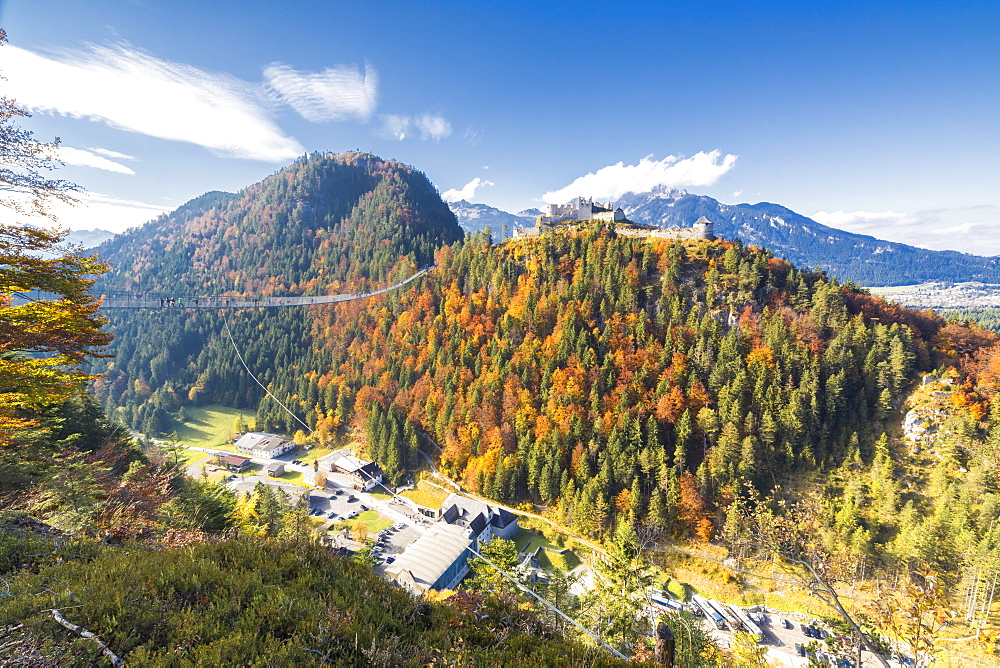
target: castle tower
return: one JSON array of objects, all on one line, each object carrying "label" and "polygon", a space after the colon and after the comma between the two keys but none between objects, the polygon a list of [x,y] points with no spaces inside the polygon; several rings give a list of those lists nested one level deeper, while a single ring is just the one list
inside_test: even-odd
[{"label": "castle tower", "polygon": [[713,240],[716,238],[714,234],[714,223],[702,215],[693,225],[692,228],[694,231],[694,237],[700,239]]}]

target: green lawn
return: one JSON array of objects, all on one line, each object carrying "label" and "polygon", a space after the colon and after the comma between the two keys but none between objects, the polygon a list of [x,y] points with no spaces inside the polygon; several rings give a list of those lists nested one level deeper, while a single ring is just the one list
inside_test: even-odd
[{"label": "green lawn", "polygon": [[[564,554],[560,554],[541,549],[538,555],[539,565],[545,570],[556,569],[564,571],[570,570],[581,563],[579,558],[573,551],[568,551]],[[552,542],[540,534],[525,528],[521,528],[514,538],[517,547],[520,552],[531,552],[540,546],[560,550],[560,546]]]},{"label": "green lawn", "polygon": [[441,508],[449,493],[444,490],[429,484],[423,481],[419,481],[415,489],[403,491],[400,495],[428,508],[436,510]]},{"label": "green lawn", "polygon": [[559,570],[564,572],[568,572],[580,564],[580,560],[574,552],[568,551],[564,554],[560,554],[541,549],[538,556],[539,565],[544,569],[549,570]]},{"label": "green lawn", "polygon": [[685,584],[673,578],[670,578],[666,587],[667,591],[675,596],[679,601],[687,601],[690,595],[688,588]]},{"label": "green lawn", "polygon": [[[203,452],[184,449],[179,449],[176,453],[177,458],[182,466],[186,467],[197,462],[199,462],[211,456]],[[163,455],[172,461],[175,455],[166,448],[160,448]]]},{"label": "green lawn", "polygon": [[368,530],[370,535],[373,535],[394,524],[392,520],[385,518],[375,520],[368,522]]},{"label": "green lawn", "polygon": [[233,431],[234,422],[242,415],[245,421],[253,418],[253,413],[245,409],[236,409],[215,405],[200,407],[185,407],[186,421],[176,429],[179,441],[185,445],[210,448],[216,448],[236,451],[229,444]]},{"label": "green lawn", "polygon": [[514,538],[517,547],[520,552],[531,552],[539,546],[549,547],[556,549],[560,549],[558,545],[554,544],[542,535],[531,530],[521,527]]},{"label": "green lawn", "polygon": [[319,459],[333,452],[334,448],[316,446],[306,451],[302,451],[300,447],[301,458],[309,460],[310,462],[315,459]]},{"label": "green lawn", "polygon": [[376,511],[370,510],[362,513],[348,522],[353,534],[353,527],[357,524],[362,522],[366,524],[368,535],[373,536],[383,529],[394,524],[392,520],[383,517]]},{"label": "green lawn", "polygon": [[304,475],[302,472],[294,471],[288,471],[275,479],[284,482],[293,484],[304,487],[312,487],[304,481]]}]

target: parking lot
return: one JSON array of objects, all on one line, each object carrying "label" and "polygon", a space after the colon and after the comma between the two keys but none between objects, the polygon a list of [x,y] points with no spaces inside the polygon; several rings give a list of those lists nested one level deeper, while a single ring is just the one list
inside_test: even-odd
[{"label": "parking lot", "polygon": [[239,493],[251,493],[258,483],[280,487],[295,501],[305,492],[307,488],[294,484],[281,481],[267,475],[266,471],[258,467],[252,473],[236,474],[228,474],[225,479],[229,487]]},{"label": "parking lot", "polygon": [[[829,654],[826,639],[830,637],[830,631],[811,621],[804,622],[795,620],[792,616],[771,611],[758,616],[758,624],[763,635],[761,643],[768,651],[768,657],[775,665],[788,666],[808,666],[811,659],[820,665],[857,666],[857,647],[853,645],[852,658],[836,663],[834,658]],[[731,643],[731,631],[718,631],[706,620],[706,627],[712,626],[709,633],[726,647]],[[865,665],[869,665],[876,660],[865,650],[862,655]],[[810,643],[816,643],[817,650],[813,651],[810,647]]]},{"label": "parking lot", "polygon": [[310,514],[329,520],[331,523],[353,519],[362,513],[372,508],[370,497],[352,488],[336,487],[332,488],[329,484],[327,490],[317,491],[312,491],[310,495]]}]

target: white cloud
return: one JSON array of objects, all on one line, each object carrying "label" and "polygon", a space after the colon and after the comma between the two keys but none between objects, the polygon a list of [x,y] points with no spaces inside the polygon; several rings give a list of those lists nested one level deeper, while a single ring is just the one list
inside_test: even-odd
[{"label": "white cloud", "polygon": [[66,146],[59,146],[55,154],[57,159],[69,165],[90,167],[123,174],[134,175],[135,173],[132,169],[126,166],[90,151]]},{"label": "white cloud", "polygon": [[577,196],[592,197],[596,199],[615,199],[628,192],[647,192],[658,186],[682,187],[689,186],[711,186],[733,167],[738,157],[729,153],[723,157],[720,151],[714,150],[709,152],[700,152],[688,158],[669,156],[657,161],[648,156],[635,165],[625,165],[621,162],[602,168],[597,171],[578,178],[566,187],[541,195],[544,201],[550,203],[563,203]]},{"label": "white cloud", "polygon": [[733,196],[734,198],[738,198],[743,194],[743,190],[741,189],[733,192]]},{"label": "white cloud", "polygon": [[102,155],[106,157],[114,159],[134,160],[137,159],[133,156],[114,151],[107,149],[95,147],[88,148],[88,150]]},{"label": "white cloud", "polygon": [[452,131],[450,122],[443,117],[429,114],[424,114],[414,120],[416,127],[420,130],[421,138],[425,140],[430,139],[436,141],[449,137]]},{"label": "white cloud", "polygon": [[285,162],[302,154],[305,150],[295,139],[284,134],[270,118],[270,104],[258,86],[221,73],[208,72],[188,65],[161,60],[127,45],[110,47],[90,46],[87,51],[65,52],[49,58],[8,44],[4,49],[5,93],[30,109],[101,121],[113,127],[168,140],[192,143],[206,148],[219,155],[273,162]]},{"label": "white cloud", "polygon": [[460,189],[451,189],[442,193],[442,199],[448,202],[455,202],[461,200],[471,201],[479,187],[494,186],[492,182],[476,177]]},{"label": "white cloud", "polygon": [[812,219],[820,223],[834,228],[857,233],[868,234],[875,232],[888,226],[905,225],[909,217],[911,223],[915,221],[906,214],[891,211],[877,212],[856,211],[850,212],[839,211],[830,212],[820,211],[812,215]]},{"label": "white cloud", "polygon": [[875,212],[861,211],[821,211],[810,216],[816,221],[834,228],[925,248],[939,250],[955,250],[978,255],[991,255],[1000,254],[1000,221],[993,206],[978,206],[928,209],[909,213],[890,211]]},{"label": "white cloud", "polygon": [[55,226],[81,230],[100,229],[118,233],[132,227],[139,226],[161,214],[174,210],[175,206],[168,207],[115,197],[99,193],[85,191],[72,194],[79,201],[75,206],[58,202],[51,202],[47,209],[58,219],[53,221],[37,216],[25,217],[8,208],[0,207],[0,224],[20,224],[29,223],[40,226]]},{"label": "white cloud", "polygon": [[402,115],[386,114],[381,117],[382,125],[380,129],[376,131],[376,134],[383,139],[401,141],[407,136],[411,122],[410,117]]},{"label": "white cloud", "polygon": [[273,88],[283,100],[305,119],[314,122],[337,121],[353,118],[366,121],[376,109],[378,93],[378,75],[374,69],[366,65],[363,71],[353,67],[343,66],[329,67],[318,73],[307,73],[299,72],[282,63],[273,63],[263,70],[266,83]]},{"label": "white cloud", "polygon": [[381,127],[376,130],[375,134],[383,139],[401,141],[410,136],[410,128],[412,127],[419,131],[421,139],[439,141],[450,136],[452,129],[449,121],[443,117],[427,114],[416,117],[394,114],[383,114],[381,118]]}]

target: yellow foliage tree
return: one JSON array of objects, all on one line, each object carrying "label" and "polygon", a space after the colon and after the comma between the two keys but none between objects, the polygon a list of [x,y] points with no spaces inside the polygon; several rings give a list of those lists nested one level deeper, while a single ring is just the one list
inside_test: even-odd
[{"label": "yellow foliage tree", "polygon": [[[97,315],[100,303],[89,291],[96,276],[108,268],[95,257],[57,250],[67,232],[28,225],[0,224],[0,445],[7,445],[37,423],[31,416],[40,409],[63,402],[90,377],[80,366],[96,349],[109,343],[112,335],[99,331],[105,320]],[[55,157],[56,142],[48,144],[33,140],[31,133],[17,128],[13,119],[29,115],[8,98],[0,98],[0,194],[0,204],[25,214],[47,215],[46,204],[52,200],[71,201],[68,192],[77,189],[72,183],[44,178],[40,172],[58,163]],[[6,41],[6,34],[0,29],[0,46]]]}]

